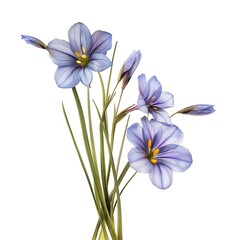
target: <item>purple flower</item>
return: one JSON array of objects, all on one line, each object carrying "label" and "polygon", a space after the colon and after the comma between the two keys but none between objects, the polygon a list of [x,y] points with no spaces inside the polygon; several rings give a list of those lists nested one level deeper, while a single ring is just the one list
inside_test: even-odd
[{"label": "purple flower", "polygon": [[173,125],[169,125],[165,123],[161,123],[153,119],[149,121],[146,117],[141,118],[142,123],[142,127],[140,124],[136,123],[129,127],[127,133],[127,139],[135,146],[128,152],[128,157],[129,163],[132,168],[138,172],[145,173],[149,173],[150,180],[155,186],[161,189],[165,189],[171,186],[172,182],[172,171],[176,171],[181,172],[187,170],[190,166],[192,162],[192,157],[189,150],[179,145],[183,137],[183,133],[177,126]]},{"label": "purple flower", "polygon": [[214,107],[213,109],[214,105],[204,104],[196,104],[198,105],[193,105],[185,108],[178,111],[177,113],[192,115],[207,115],[212,113],[215,112]]},{"label": "purple flower", "polygon": [[58,39],[55,39],[49,43],[47,47],[51,57],[53,61],[58,67],[55,74],[55,79],[58,86],[62,88],[71,88],[77,85],[81,81],[85,86],[90,87],[92,80],[92,71],[100,72],[106,69],[111,66],[111,62],[106,55],[107,51],[112,48],[112,36],[110,33],[98,30],[91,35],[89,29],[82,23],[75,23],[69,30],[68,35],[69,39],[69,43],[66,41]]},{"label": "purple flower", "polygon": [[129,82],[139,63],[141,59],[142,54],[141,54],[140,50],[136,51],[133,51],[132,53],[127,59],[124,63],[124,64],[120,72],[118,79],[118,81],[123,81],[122,88],[124,89]]},{"label": "purple flower", "polygon": [[37,38],[25,35],[22,35],[22,37],[26,42],[35,46],[40,47],[46,49],[49,53],[52,60],[58,67],[55,74],[55,80],[57,85],[61,88],[73,88],[81,81],[85,86],[90,87],[93,77],[91,71],[100,72],[110,67],[112,63],[106,55],[107,51],[112,48],[112,36],[110,33],[98,30],[91,35],[90,31],[84,24],[79,22],[73,25],[69,30],[68,34],[69,42],[65,41],[66,40],[55,39],[46,46],[43,42],[38,39]]},{"label": "purple flower", "polygon": [[157,121],[170,123],[170,119],[168,113],[163,109],[167,108],[172,107],[174,103],[174,99],[172,94],[168,92],[164,92],[162,91],[162,87],[156,76],[154,76],[147,82],[146,83],[146,78],[144,74],[143,74],[138,77],[139,85],[139,95],[137,105],[139,110],[140,110],[145,113],[150,113]]},{"label": "purple flower", "polygon": [[47,49],[47,46],[40,40],[34,37],[26,35],[21,35],[22,39],[26,41],[26,43],[30,44],[36,47],[44,49]]}]

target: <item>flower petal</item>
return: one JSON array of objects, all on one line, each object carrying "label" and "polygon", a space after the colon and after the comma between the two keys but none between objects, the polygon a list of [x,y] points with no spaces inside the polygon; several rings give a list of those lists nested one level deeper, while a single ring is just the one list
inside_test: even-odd
[{"label": "flower petal", "polygon": [[159,147],[162,136],[162,123],[159,122],[154,119],[152,119],[151,118],[150,123],[154,132],[153,134],[154,138],[152,140],[152,149],[160,148]]},{"label": "flower petal", "polygon": [[124,81],[125,81],[124,85],[126,86],[131,78],[137,67],[138,66],[142,56],[140,50],[136,51],[133,51],[131,54],[124,63],[121,75],[121,80],[124,76]]},{"label": "flower petal", "polygon": [[183,138],[183,133],[177,126],[172,124],[172,125],[161,124],[161,139],[159,141],[159,147],[161,148],[169,144],[176,144],[176,145],[180,144]]},{"label": "flower petal", "polygon": [[145,74],[140,74],[142,75],[138,76],[138,83],[139,91],[142,96],[144,96],[144,93],[146,85],[146,78]]},{"label": "flower petal", "polygon": [[143,94],[139,94],[139,96],[137,102],[138,109],[143,112],[147,114],[149,112],[148,109],[147,105],[142,95]]},{"label": "flower petal", "polygon": [[53,62],[60,67],[65,66],[72,66],[76,65],[76,59],[70,47],[69,43],[63,40],[58,39],[54,39],[47,45],[47,49]]},{"label": "flower petal", "polygon": [[90,32],[88,28],[84,24],[79,22],[79,23],[74,24],[69,30],[68,34],[70,46],[73,52],[78,52],[81,54],[83,54],[82,48],[84,47],[87,55],[89,56],[90,54],[92,43],[91,33]]},{"label": "flower petal", "polygon": [[160,152],[159,157],[155,157],[158,161],[158,163],[162,164],[170,168],[171,170],[181,172],[186,170],[191,166],[192,162],[192,158],[191,154],[187,148],[181,146],[173,145],[167,145],[161,149],[160,148]]},{"label": "flower petal", "polygon": [[173,178],[172,177],[173,174],[171,170],[167,167],[159,164],[156,164],[153,166],[153,170],[149,173],[149,177],[152,183],[157,187],[161,189],[165,189],[171,186]]},{"label": "flower petal", "polygon": [[81,69],[76,67],[69,66],[65,67],[67,66],[63,67],[58,67],[58,68],[55,73],[55,80],[58,87],[63,88],[72,88],[76,86],[80,81],[80,73]]},{"label": "flower petal", "polygon": [[162,147],[161,148],[161,152],[159,152],[156,156],[160,159],[161,154],[165,152],[169,151],[178,147],[180,145],[173,144],[170,144],[166,145]]},{"label": "flower petal", "polygon": [[91,58],[89,64],[88,62],[88,67],[94,71],[96,72],[100,72],[106,69],[112,65],[112,63],[108,57],[103,54],[99,53],[95,53],[91,55]]},{"label": "flower petal", "polygon": [[99,31],[95,31],[92,35],[92,48],[90,54],[95,53],[101,53],[105,55],[110,48],[111,50],[112,44],[112,35],[110,33],[98,30]]},{"label": "flower petal", "polygon": [[155,106],[160,108],[163,109],[171,107],[174,105],[174,97],[171,93],[167,92],[162,92],[159,99],[154,103]]},{"label": "flower petal", "polygon": [[155,136],[155,131],[152,125],[147,118],[148,117],[142,117],[141,120],[143,127],[142,126],[143,137],[145,144],[146,147],[147,145],[147,143],[149,139],[153,141],[153,140]]},{"label": "flower petal", "polygon": [[122,74],[122,75],[126,73],[133,65],[135,60],[136,51],[133,51],[131,54],[124,63]]},{"label": "flower petal", "polygon": [[146,146],[145,145],[143,141],[142,130],[142,126],[140,124],[136,123],[132,125],[128,128],[127,133],[127,137],[128,139],[135,147],[140,148],[144,151]]},{"label": "flower petal", "polygon": [[128,160],[131,167],[138,172],[143,173],[148,173],[152,171],[153,170],[153,166],[147,158],[145,152],[140,149],[136,148],[133,148],[129,151],[128,156]]},{"label": "flower petal", "polygon": [[149,109],[149,111],[152,115],[154,118],[155,119],[159,122],[165,122],[169,124],[171,123],[171,121],[168,114],[165,110],[160,109],[156,110],[153,110]]},{"label": "flower petal", "polygon": [[152,98],[157,99],[158,99],[161,94],[162,90],[162,87],[160,83],[156,77],[157,76],[152,76],[154,77],[151,77],[149,81],[146,84],[146,86],[144,91],[144,95],[143,95],[145,100],[147,101],[145,102],[152,101]]},{"label": "flower petal", "polygon": [[90,69],[87,67],[83,68],[82,68],[80,72],[80,80],[85,86],[90,87],[91,83],[93,78],[91,69]]}]

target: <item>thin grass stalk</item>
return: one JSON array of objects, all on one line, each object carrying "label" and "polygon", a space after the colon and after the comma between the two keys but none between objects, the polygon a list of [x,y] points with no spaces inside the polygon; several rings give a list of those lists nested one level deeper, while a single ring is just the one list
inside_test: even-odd
[{"label": "thin grass stalk", "polygon": [[82,107],[76,88],[74,88],[76,87],[72,88],[74,97],[75,99],[79,115],[84,142],[86,151],[88,158],[94,182],[96,193],[96,200],[99,200],[101,204],[103,212],[104,212],[104,218],[108,227],[109,231],[111,235],[114,240],[117,238],[113,221],[111,219],[105,202],[100,179],[99,174],[94,164],[93,165],[93,160],[89,142],[86,124]]}]

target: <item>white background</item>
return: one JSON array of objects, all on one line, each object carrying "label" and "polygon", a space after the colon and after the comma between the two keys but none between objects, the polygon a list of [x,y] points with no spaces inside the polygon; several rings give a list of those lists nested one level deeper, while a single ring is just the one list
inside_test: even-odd
[{"label": "white background", "polygon": [[[239,124],[240,38],[240,1],[227,0],[177,1],[130,1],[112,1],[108,0],[96,1],[34,1],[23,0],[0,2],[1,55],[0,88],[0,240],[55,240],[90,239],[96,219],[95,209],[62,113],[61,102],[64,102],[76,132],[79,131],[76,111],[71,91],[57,88],[53,77],[56,67],[49,58],[47,52],[22,42],[20,35],[25,34],[37,37],[46,43],[55,38],[67,39],[67,31],[72,24],[80,21],[86,24],[92,32],[99,29],[111,32],[113,36],[113,42],[119,41],[114,71],[114,81],[123,62],[133,50],[141,49],[143,58],[124,94],[122,108],[135,103],[138,97],[137,76],[144,72],[148,78],[155,74],[161,82],[164,90],[173,93],[175,97],[175,108],[169,109],[169,113],[192,104],[203,103],[215,104],[216,113],[206,117],[174,116],[173,121],[185,134],[183,145],[191,150],[194,162],[190,169],[184,173],[175,173],[173,184],[167,191],[160,190],[153,186],[146,175],[138,173],[122,196],[124,239],[178,240],[223,239],[240,240],[239,224],[240,220],[239,193],[240,176],[239,171]],[[100,87],[97,74],[95,73],[92,88],[94,99],[100,103]],[[80,83],[77,88],[84,101],[86,88]],[[132,145],[126,141],[122,167],[127,160],[125,156]],[[133,113],[130,123],[137,122],[142,113]]]}]

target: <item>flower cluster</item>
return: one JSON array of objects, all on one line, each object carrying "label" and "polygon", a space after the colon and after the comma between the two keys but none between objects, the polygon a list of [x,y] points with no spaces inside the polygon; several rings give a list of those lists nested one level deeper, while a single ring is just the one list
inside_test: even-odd
[{"label": "flower cluster", "polygon": [[[75,139],[63,104],[63,112],[83,169],[90,188],[99,217],[92,239],[108,239],[108,233],[112,239],[122,239],[121,210],[120,194],[132,178],[127,183],[120,192],[120,186],[130,167],[137,172],[149,174],[150,182],[159,189],[166,189],[171,186],[173,179],[173,171],[182,172],[188,169],[192,163],[192,155],[188,149],[180,145],[183,138],[183,132],[172,122],[172,118],[175,114],[196,115],[208,115],[215,111],[212,104],[197,104],[181,109],[170,116],[166,110],[174,106],[174,99],[173,94],[163,90],[161,84],[155,74],[148,81],[144,73],[138,76],[138,83],[139,93],[136,103],[119,112],[119,108],[123,93],[139,64],[142,57],[140,50],[133,51],[123,64],[120,70],[112,92],[110,90],[113,62],[117,44],[116,42],[111,61],[106,55],[112,47],[112,35],[107,32],[98,30],[91,34],[89,30],[84,24],[79,22],[74,24],[68,31],[69,42],[58,39],[51,40],[47,45],[37,38],[22,34],[22,39],[36,47],[46,50],[57,67],[54,78],[58,87],[72,89],[79,115],[85,149],[90,169],[90,174],[86,168],[82,156]],[[91,114],[90,88],[93,78],[93,72],[98,72],[102,88],[102,113],[94,100],[94,105],[99,117],[100,155],[96,153]],[[113,153],[115,133],[118,122],[122,120],[132,112],[139,110],[144,114],[140,121],[128,127],[128,118],[123,134],[119,155],[115,157]],[[125,135],[133,146],[128,153],[128,161],[120,174],[119,169]],[[87,87],[88,95],[88,111],[84,111],[81,104],[81,100],[77,92],[76,87],[80,82]],[[108,110],[116,96],[118,84],[122,82],[118,104],[114,106],[112,122],[108,120]],[[108,82],[104,82],[100,72],[105,71],[108,67],[110,70]],[[114,210],[117,205],[118,224],[116,230],[114,226]],[[109,177],[113,177],[114,187],[110,190]],[[87,112],[89,121],[87,125],[84,112]]]}]

